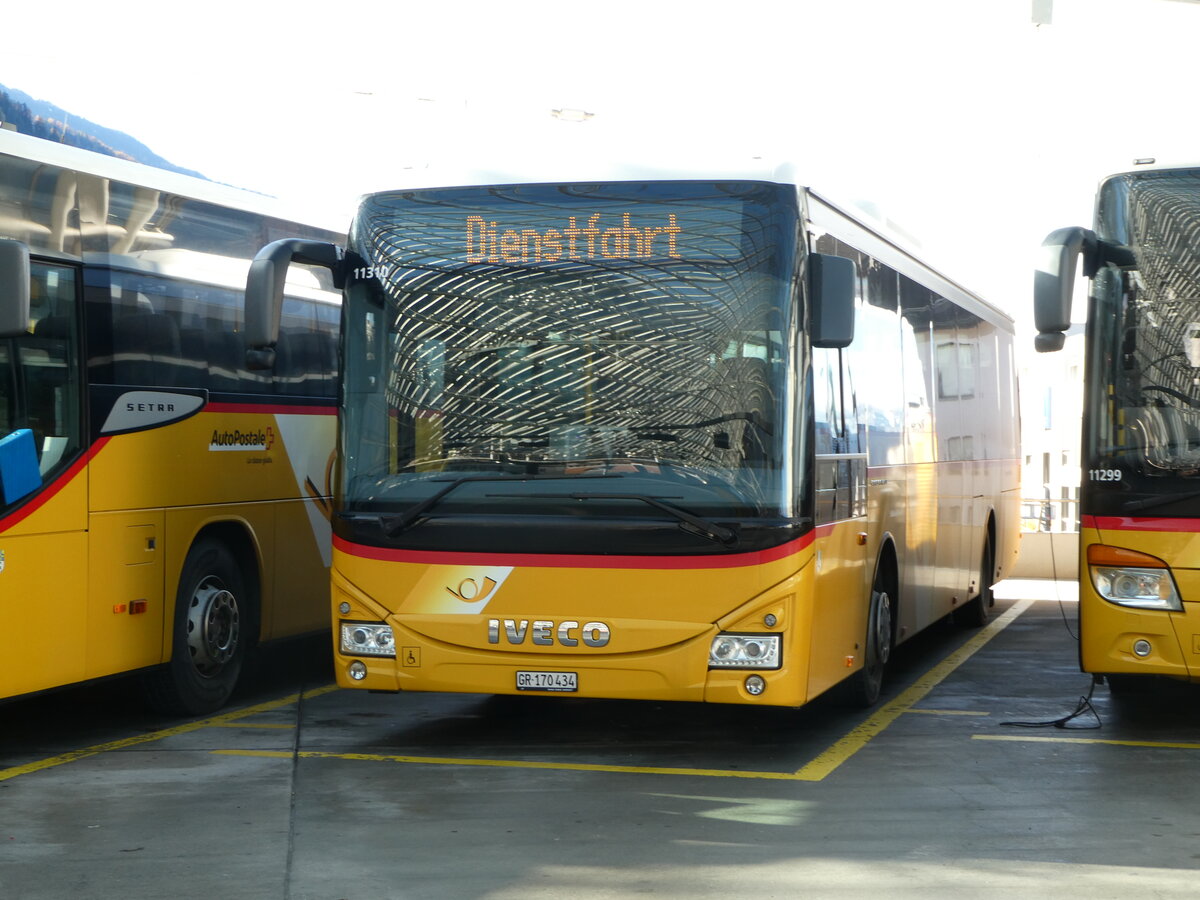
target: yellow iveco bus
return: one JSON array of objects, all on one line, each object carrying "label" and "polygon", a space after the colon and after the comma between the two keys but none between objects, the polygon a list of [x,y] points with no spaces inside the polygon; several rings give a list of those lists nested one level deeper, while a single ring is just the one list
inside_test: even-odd
[{"label": "yellow iveco bus", "polygon": [[0,129],[0,699],[139,670],[153,704],[165,710],[196,715],[217,708],[230,696],[248,649],[258,641],[316,631],[326,626],[329,542],[327,473],[334,439],[339,302],[326,273],[297,271],[287,287],[274,372],[248,369],[240,317],[246,272],[256,248],[278,236],[301,234],[329,241],[334,233],[276,217],[261,198],[201,181]]},{"label": "yellow iveco bus", "polygon": [[848,678],[862,702],[875,701],[892,648],[947,614],[981,624],[992,603],[990,587],[1014,559],[1019,503],[1012,322],[1007,316],[925,264],[869,223],[800,185],[787,168],[715,171],[669,179],[648,171],[596,172],[577,163],[571,178],[493,177],[373,194],[363,199],[344,248],[288,240],[263,248],[247,285],[247,342],[269,348],[283,274],[292,259],[328,265],[344,283],[340,413],[334,498],[333,618],[338,684],[381,691],[451,691],[799,706]]},{"label": "yellow iveco bus", "polygon": [[1200,682],[1200,247],[1200,168],[1158,166],[1151,162],[1103,180],[1097,194],[1094,229],[1064,228],[1051,233],[1043,244],[1044,259],[1035,277],[1037,348],[1044,352],[1061,350],[1070,324],[1074,275],[1080,258],[1091,285],[1084,342],[1085,351],[1082,447],[1079,633],[1081,669],[1106,678],[1113,690],[1149,686],[1153,675]]}]

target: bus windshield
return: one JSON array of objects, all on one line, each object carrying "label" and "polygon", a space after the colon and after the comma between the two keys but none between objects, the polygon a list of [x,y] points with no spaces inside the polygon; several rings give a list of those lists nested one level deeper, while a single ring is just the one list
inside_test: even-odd
[{"label": "bus windshield", "polygon": [[1132,249],[1133,267],[1106,266],[1096,275],[1090,320],[1093,337],[1088,368],[1091,396],[1109,398],[1090,422],[1085,439],[1090,481],[1121,490],[1112,513],[1144,509],[1182,491],[1200,490],[1200,252],[1200,169],[1128,174],[1109,179],[1101,191],[1098,214],[1101,237]]},{"label": "bus windshield", "polygon": [[691,541],[737,545],[738,522],[779,525],[798,513],[796,412],[794,278],[798,224],[795,189],[760,183],[677,182],[532,185],[395,192],[367,197],[352,228],[347,296],[339,503],[345,514],[375,514],[394,539],[425,518],[553,517],[593,523],[620,520],[645,528],[649,519],[692,533]]}]

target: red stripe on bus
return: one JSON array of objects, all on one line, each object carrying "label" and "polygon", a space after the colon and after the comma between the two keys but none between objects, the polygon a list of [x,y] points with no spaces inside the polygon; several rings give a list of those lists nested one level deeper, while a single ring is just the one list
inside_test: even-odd
[{"label": "red stripe on bus", "polygon": [[29,502],[8,516],[0,519],[0,533],[7,531],[44,506],[81,472],[108,442],[110,438],[102,437],[97,440],[85,453],[41,491]]},{"label": "red stripe on bus", "polygon": [[340,551],[360,558],[391,562],[452,565],[492,565],[522,567],[565,568],[680,569],[708,569],[745,567],[777,561],[804,549],[813,543],[815,531],[804,536],[768,550],[718,556],[643,556],[621,555],[570,555],[436,551],[414,551],[373,547],[354,543],[334,536],[334,547]]},{"label": "red stripe on bus", "polygon": [[210,402],[203,408],[201,412],[283,415],[336,415],[336,404],[331,404],[327,406],[309,405],[296,405],[214,402]]},{"label": "red stripe on bus", "polygon": [[1148,517],[1109,517],[1085,515],[1081,517],[1081,526],[1103,530],[1162,532],[1187,533],[1200,533],[1200,519]]}]

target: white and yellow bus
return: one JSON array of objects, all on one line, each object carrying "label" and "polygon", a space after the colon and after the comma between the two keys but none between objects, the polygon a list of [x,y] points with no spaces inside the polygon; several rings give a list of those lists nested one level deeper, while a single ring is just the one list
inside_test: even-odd
[{"label": "white and yellow bus", "polygon": [[847,679],[861,702],[875,702],[892,649],[947,614],[982,624],[992,604],[991,586],[1015,559],[1020,497],[1011,318],[924,263],[874,225],[801,185],[787,168],[713,171],[666,179],[659,173],[581,171],[568,178],[492,177],[373,194],[363,198],[345,247],[283,241],[263,248],[247,286],[249,343],[270,348],[281,279],[291,259],[326,263],[344,282],[343,365],[334,503],[333,616],[338,684],[380,691],[451,691],[799,706]]},{"label": "white and yellow bus", "polygon": [[286,290],[275,370],[267,373],[247,367],[242,325],[242,290],[252,255],[265,240],[298,233],[330,241],[335,233],[274,216],[263,198],[129,162],[0,130],[0,594],[0,699],[140,670],[151,701],[164,710],[197,715],[221,706],[231,694],[248,650],[259,641],[311,632],[326,627],[329,541],[327,473],[334,439],[339,302],[325,272],[296,271]]},{"label": "white and yellow bus", "polygon": [[1091,284],[1086,320],[1080,504],[1081,518],[1079,608],[1080,663],[1083,671],[1106,677],[1113,690],[1151,686],[1156,675],[1200,683],[1200,558],[1197,553],[1200,524],[1200,259],[1200,168],[1149,163],[1108,177],[1098,187],[1093,230],[1080,227],[1058,229],[1044,241],[1044,262],[1035,276],[1037,348],[1044,352],[1061,350],[1070,326],[1074,275],[1080,259]]}]

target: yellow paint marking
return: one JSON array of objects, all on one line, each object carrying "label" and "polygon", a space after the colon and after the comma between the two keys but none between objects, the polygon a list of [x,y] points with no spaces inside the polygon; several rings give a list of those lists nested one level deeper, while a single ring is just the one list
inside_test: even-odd
[{"label": "yellow paint marking", "polygon": [[[322,752],[216,750],[215,754],[278,758],[341,759],[416,764],[478,766],[512,768],[780,780],[821,781],[903,714],[909,712],[967,715],[974,713],[912,709],[916,703],[1033,604],[1032,600],[1023,600],[1016,603],[893,700],[877,710],[866,720],[824,752],[794,773],[545,762]],[[97,755],[212,727],[244,727],[291,728],[291,725],[240,723],[243,719],[337,690],[336,683],[276,700],[150,733],[134,736],[65,753],[58,756],[0,770],[1,781]],[[1043,740],[1075,740],[1098,743],[1127,743],[1132,745],[1200,749],[1200,745],[1181,745],[1075,739],[1039,738]],[[976,736],[981,739],[1036,740],[1040,739],[1003,736]]]},{"label": "yellow paint marking", "polygon": [[[170,728],[100,744],[23,765],[0,769],[0,782],[17,777],[101,754],[200,730],[209,727],[220,727],[244,718],[281,708],[297,702],[301,699],[302,694],[293,694],[280,699],[228,712],[206,719],[186,723]],[[303,693],[304,698],[314,697],[337,690],[337,686],[333,684]]]},{"label": "yellow paint marking", "polygon": [[1038,736],[1000,735],[980,735],[971,736],[976,740],[1022,742],[1045,742],[1079,744],[1093,744],[1170,749],[1200,750],[1200,743],[1190,742],[1165,742],[1086,738]]},{"label": "yellow paint marking", "polygon": [[624,773],[783,780],[797,780],[795,775],[787,773],[735,770],[625,766],[600,764],[541,762],[475,758],[452,758],[313,751],[302,751],[295,753],[287,751],[239,750],[213,750],[213,754],[288,759],[295,757],[307,759],[329,759],[433,765],[451,765],[530,769]]},{"label": "yellow paint marking", "polygon": [[906,710],[906,713],[913,714],[922,714],[942,716],[965,716],[986,717],[991,715],[991,713],[984,711],[952,710],[914,708]]},{"label": "yellow paint marking", "polygon": [[874,737],[880,733],[901,715],[907,712],[928,693],[1031,606],[1034,601],[1026,599],[1016,603],[894,699],[876,711],[864,722],[852,730],[828,749],[795,773],[797,780],[821,781],[861,749]]},{"label": "yellow paint marking", "polygon": [[909,712],[967,715],[988,715],[962,711],[916,710],[911,707],[1032,605],[1033,601],[1023,600],[1016,603],[928,672],[919,680],[822,754],[794,773],[751,771],[542,762],[472,758],[453,758],[311,751],[215,750],[214,754],[286,759],[297,757],[307,759],[331,759],[433,765],[448,765],[574,771],[800,781],[820,781],[855,753],[902,714]]},{"label": "yellow paint marking", "polygon": [[213,727],[234,728],[261,729],[270,729],[293,730],[296,728],[296,724],[286,723],[260,723],[230,722],[216,723]]}]

